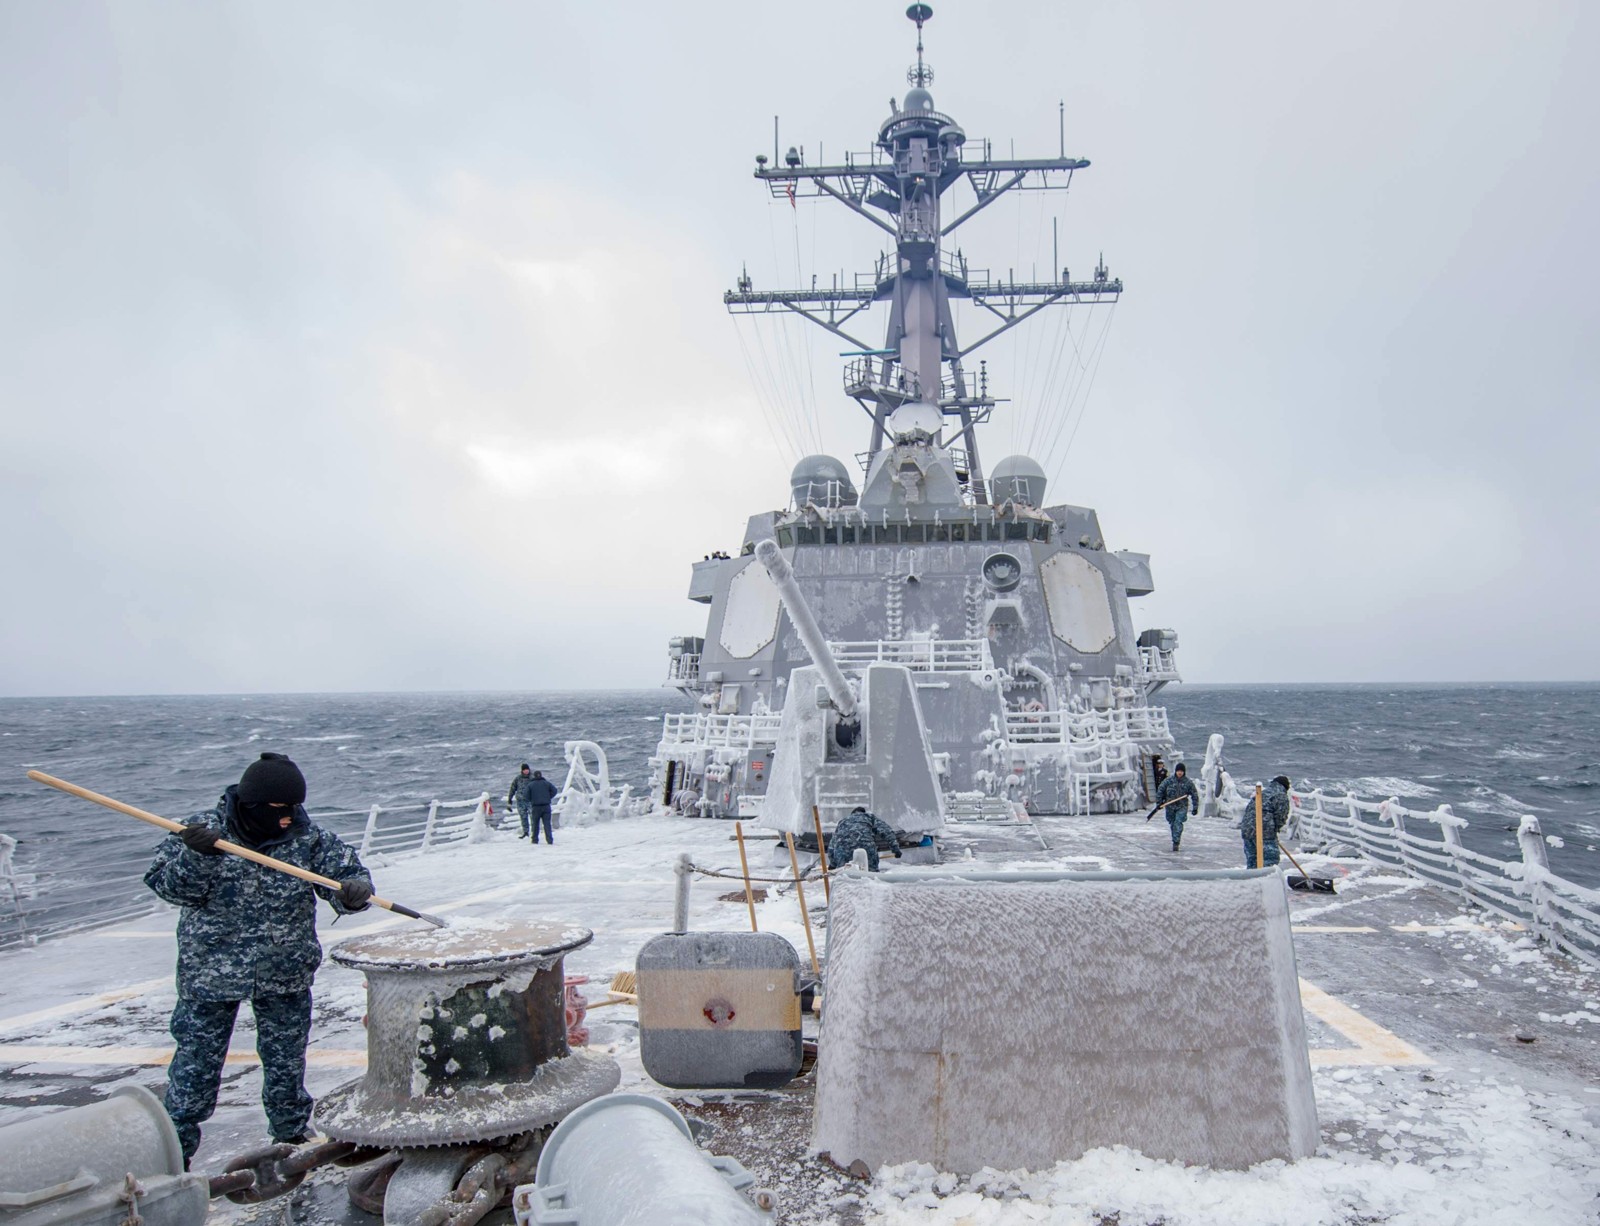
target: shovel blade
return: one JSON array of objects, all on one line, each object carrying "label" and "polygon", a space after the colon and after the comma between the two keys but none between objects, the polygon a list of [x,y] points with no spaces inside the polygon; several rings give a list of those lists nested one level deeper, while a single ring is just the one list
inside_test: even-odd
[{"label": "shovel blade", "polygon": [[1288,889],[1306,892],[1336,893],[1333,880],[1328,878],[1310,878],[1290,873],[1286,878]]}]

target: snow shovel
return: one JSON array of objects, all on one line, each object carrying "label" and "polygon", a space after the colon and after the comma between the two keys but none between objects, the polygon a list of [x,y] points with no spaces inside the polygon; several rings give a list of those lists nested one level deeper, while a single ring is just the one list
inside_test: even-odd
[{"label": "snow shovel", "polygon": [[1306,873],[1292,854],[1280,844],[1280,849],[1290,860],[1300,875],[1288,874],[1286,878],[1289,889],[1309,892],[1336,893],[1333,879],[1325,877],[1313,877]]},{"label": "snow shovel", "polygon": [[[183,824],[148,812],[36,770],[26,772],[32,780],[104,806],[175,833],[185,828]],[[340,890],[343,883],[220,838],[214,846],[219,850],[251,861],[334,891]],[[370,898],[371,903],[397,914],[421,920],[441,928],[446,927],[446,920],[414,910],[373,894]]]}]

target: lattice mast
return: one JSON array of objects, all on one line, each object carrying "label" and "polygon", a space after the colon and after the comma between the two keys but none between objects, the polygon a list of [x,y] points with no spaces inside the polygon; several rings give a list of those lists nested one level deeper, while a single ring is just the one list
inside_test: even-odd
[{"label": "lattice mast", "polygon": [[[935,75],[924,59],[922,32],[933,11],[928,4],[912,4],[905,14],[917,27],[917,62],[906,71],[911,88],[880,127],[874,148],[864,154],[846,154],[843,165],[805,166],[802,150],[790,147],[779,166],[758,154],[755,177],[766,182],[775,198],[830,197],[888,233],[895,242],[871,271],[854,274],[853,284],[758,292],[746,273],[723,299],[732,314],[791,311],[854,346],[845,370],[845,389],[873,419],[869,458],[886,446],[889,415],[906,402],[926,402],[957,423],[947,438],[961,437],[968,461],[967,488],[975,502],[987,502],[974,427],[988,420],[996,404],[984,373],[973,383],[966,361],[986,343],[1053,304],[1115,302],[1123,288],[1100,261],[1090,281],[1072,281],[1064,267],[1046,281],[1019,281],[970,267],[963,253],[949,254],[943,241],[967,221],[1011,190],[1065,190],[1089,160],[1064,156],[1064,132],[1060,157],[1037,159],[994,158],[987,140],[978,159],[967,155],[965,131],[949,116],[936,110],[928,87]],[[974,342],[958,342],[950,300],[964,298],[995,316],[999,322]],[[880,301],[890,305],[882,348],[857,339],[844,325]],[[942,220],[943,196],[964,178],[975,200],[948,222]]]}]

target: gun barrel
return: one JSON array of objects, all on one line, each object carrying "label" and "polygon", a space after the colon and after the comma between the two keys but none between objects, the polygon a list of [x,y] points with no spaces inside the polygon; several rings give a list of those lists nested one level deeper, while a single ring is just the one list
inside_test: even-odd
[{"label": "gun barrel", "polygon": [[792,569],[775,541],[767,538],[756,545],[755,554],[772,579],[803,643],[821,673],[835,708],[845,717],[853,715],[856,707],[855,699],[794,577]]}]

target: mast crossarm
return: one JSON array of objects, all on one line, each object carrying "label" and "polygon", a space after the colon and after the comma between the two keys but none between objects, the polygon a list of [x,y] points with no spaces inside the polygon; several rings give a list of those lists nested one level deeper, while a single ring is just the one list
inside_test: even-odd
[{"label": "mast crossarm", "polygon": [[893,235],[898,234],[895,226],[869,212],[864,204],[858,202],[845,193],[841,192],[822,179],[816,179],[815,184],[821,192],[837,200],[873,224]]},{"label": "mast crossarm", "polygon": [[[1117,299],[1115,292],[1085,296],[1069,294],[1063,285],[1062,292],[1052,294],[1033,304],[1019,314],[1007,314],[987,301],[977,299],[978,303],[1003,320],[1000,326],[960,350],[956,357],[964,358],[991,340],[1030,318],[1046,307],[1066,300],[1073,303],[1110,301],[1114,303]],[[1102,289],[1114,284],[1119,294],[1121,286],[1120,281],[1113,283],[1100,283]],[[1013,309],[1022,302],[1020,296],[1009,301]]]},{"label": "mast crossarm", "polygon": [[[1023,190],[1064,190],[1069,187],[1072,170],[1089,165],[1085,159],[1050,159],[1038,160],[973,163],[963,163],[960,168],[967,178],[976,198],[973,205],[941,229],[941,236],[947,236],[965,222],[1013,188],[1020,188],[1030,173],[1038,172],[1041,181],[1036,187]],[[1054,170],[1065,170],[1068,176],[1066,183],[1049,182],[1048,174]],[[998,177],[1009,170],[1010,177],[997,185]]]},{"label": "mast crossarm", "polygon": [[1069,296],[1075,304],[1116,301],[1123,289],[1120,278],[1086,281],[1017,282],[1009,281],[968,281],[951,286],[950,293],[955,297],[968,297],[976,304],[991,309],[990,300],[1000,300],[1014,306],[1043,299],[1053,300]]},{"label": "mast crossarm", "polygon": [[1005,183],[997,187],[992,186],[992,176],[987,185],[980,187],[977,179],[969,174],[969,179],[978,198],[975,204],[941,229],[941,236],[948,235],[973,216],[1014,187],[1021,183],[1026,176],[1026,171],[1017,172]]},{"label": "mast crossarm", "polygon": [[744,306],[753,308],[798,303],[821,305],[852,304],[861,309],[871,304],[878,297],[875,288],[835,288],[829,289],[756,291],[750,290],[724,292],[724,302],[732,313],[751,313],[731,310],[735,307]]},{"label": "mast crossarm", "polygon": [[782,294],[763,295],[751,294],[750,298],[760,300],[748,303],[735,301],[743,296],[730,291],[723,296],[731,314],[745,314],[766,313],[776,310],[788,310],[815,324],[845,341],[857,349],[864,350],[874,348],[871,344],[847,333],[839,326],[865,309],[867,304],[859,306],[845,314],[836,322],[805,308],[797,302]]},{"label": "mast crossarm", "polygon": [[1092,163],[1087,159],[1074,158],[1022,159],[998,159],[986,158],[981,161],[962,161],[959,169],[969,174],[990,171],[1002,172],[1059,171],[1071,171],[1088,168]]}]

